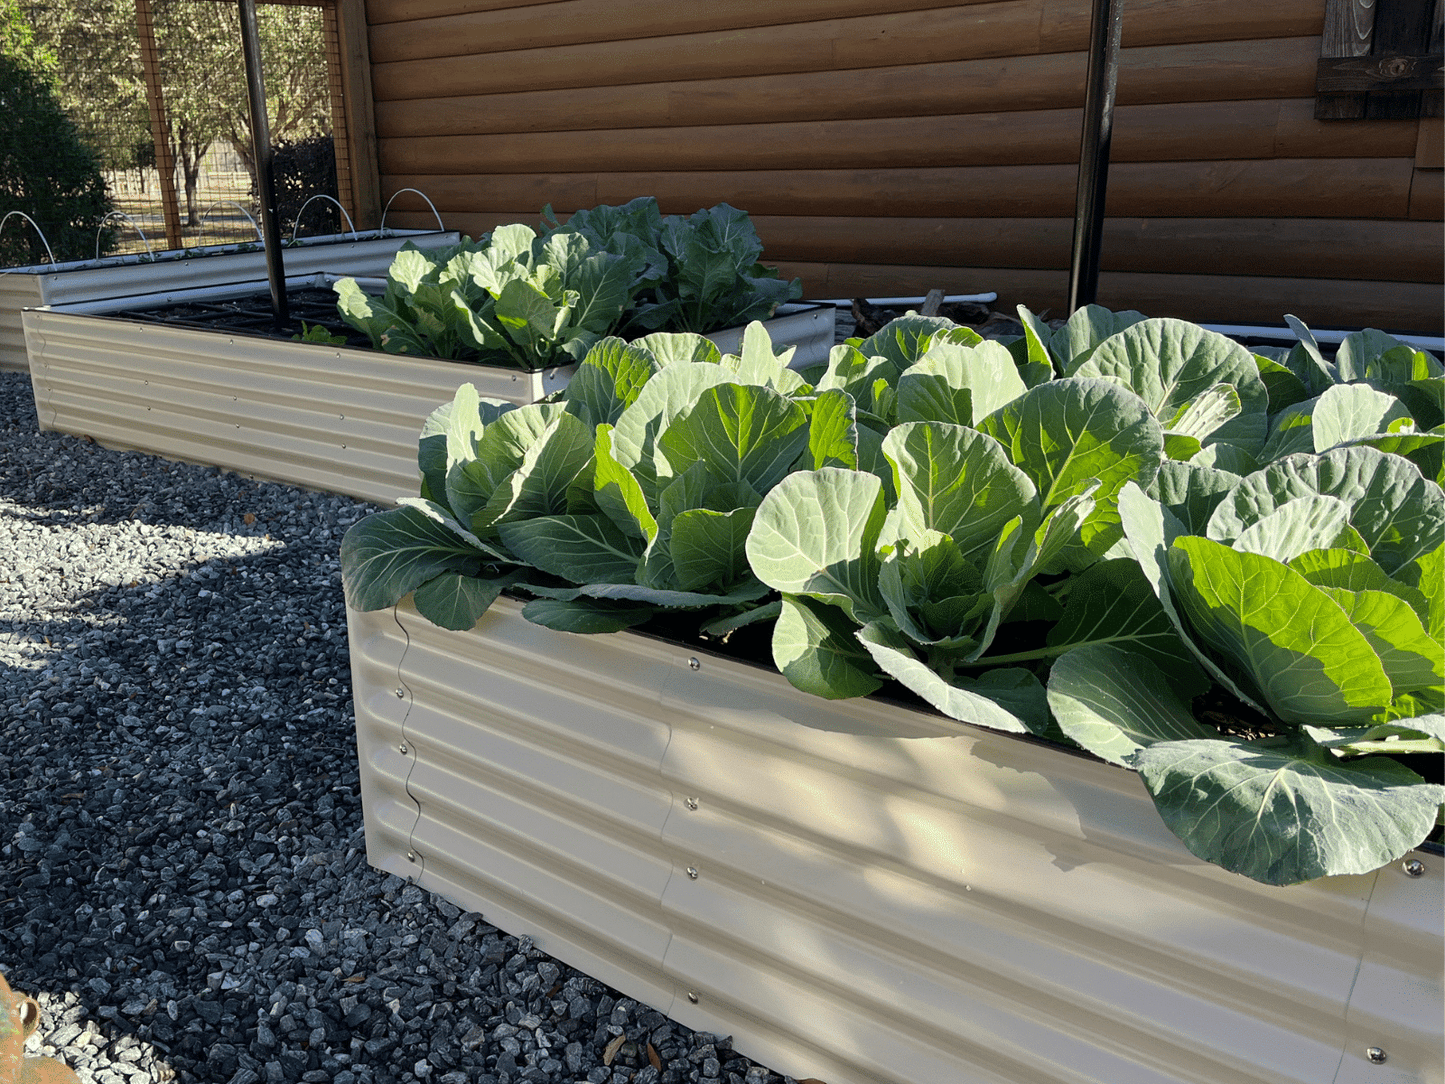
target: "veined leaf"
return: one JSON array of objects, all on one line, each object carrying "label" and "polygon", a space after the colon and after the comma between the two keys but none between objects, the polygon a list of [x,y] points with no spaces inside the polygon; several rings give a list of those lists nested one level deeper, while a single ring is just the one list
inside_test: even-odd
[{"label": "veined leaf", "polygon": [[710,475],[718,481],[743,482],[764,494],[782,479],[808,445],[807,415],[800,405],[765,387],[724,384],[704,390],[690,407],[678,414],[658,437],[658,445],[676,473],[684,472],[695,463],[705,463]]},{"label": "veined leaf", "polygon": [[590,472],[595,449],[593,434],[587,425],[574,415],[564,412],[554,419],[536,442],[527,450],[520,465],[499,484],[485,505],[472,516],[472,526],[478,533],[506,522],[569,511],[573,488],[580,484],[590,493],[593,488]]},{"label": "veined leaf", "polygon": [[1213,738],[1217,733],[1195,721],[1184,695],[1205,691],[1207,681],[1183,688],[1177,679],[1167,677],[1148,656],[1119,645],[1100,642],[1077,647],[1060,656],[1051,667],[1047,690],[1048,704],[1065,735],[1090,752],[1114,764],[1127,765],[1136,751],[1161,742]]},{"label": "veined leaf", "polygon": [[673,472],[665,460],[660,464],[654,453],[657,438],[679,414],[690,408],[707,388],[735,382],[735,377],[716,364],[676,362],[666,367],[645,385],[634,402],[623,411],[614,427],[613,448],[618,462],[634,471],[646,494],[654,494],[660,480],[658,470],[664,469],[663,478],[670,478]]},{"label": "veined leaf", "polygon": [[879,558],[875,548],[885,513],[881,482],[871,474],[826,468],[818,471],[791,474],[777,485],[763,500],[746,543],[746,554],[754,573],[764,583],[785,594],[806,595],[841,607],[860,624],[886,612],[878,590]]},{"label": "veined leaf", "polygon": [[1090,304],[1080,308],[1070,315],[1064,326],[1054,331],[1048,341],[1049,350],[1060,364],[1062,375],[1069,376],[1092,355],[1099,344],[1129,327],[1146,319],[1143,314],[1133,310],[1113,312],[1101,306]]},{"label": "veined leaf", "polygon": [[591,425],[615,423],[624,409],[635,401],[642,388],[661,367],[651,353],[635,344],[628,344],[617,338],[606,338],[593,345],[569,382],[566,393],[566,399],[570,409]]},{"label": "veined leaf", "polygon": [[1148,320],[1131,325],[1098,346],[1088,360],[1074,369],[1074,375],[1114,380],[1143,398],[1155,418],[1167,426],[1197,399],[1209,400],[1200,410],[1200,417],[1215,418],[1224,405],[1213,390],[1220,383],[1232,386],[1239,397],[1240,412],[1231,420],[1209,430],[1215,441],[1239,445],[1251,453],[1261,449],[1266,435],[1268,396],[1250,352],[1222,335],[1180,320]]},{"label": "veined leaf", "polygon": [[1046,636],[1046,644],[1057,651],[1073,651],[1087,645],[1110,645],[1147,660],[1171,674],[1178,685],[1188,685],[1190,676],[1197,672],[1192,654],[1182,644],[1175,628],[1136,562],[1130,558],[1103,561],[1082,572],[1072,583],[1062,616]]},{"label": "veined leaf", "polygon": [[1285,502],[1244,529],[1232,545],[1239,551],[1265,555],[1283,563],[1288,563],[1302,554],[1312,550],[1333,548],[1354,533],[1348,522],[1349,506],[1335,497],[1312,495],[1293,499]]},{"label": "veined leaf", "polygon": [[1445,495],[1438,486],[1422,477],[1418,469],[1407,460],[1365,447],[1346,447],[1315,455],[1300,454],[1286,457],[1243,479],[1216,509],[1207,527],[1208,538],[1230,543],[1248,526],[1285,502],[1303,496],[1322,495],[1340,498],[1350,506],[1350,523],[1368,543],[1372,557],[1389,573],[1436,545],[1445,531]]},{"label": "veined leaf", "polygon": [[1407,585],[1417,589],[1424,595],[1427,602],[1427,612],[1421,616],[1427,630],[1436,640],[1445,639],[1445,544],[1438,544],[1412,560],[1402,565],[1395,571],[1394,578]]},{"label": "veined leaf", "polygon": [[565,601],[542,598],[524,604],[522,615],[531,622],[558,631],[581,634],[597,634],[615,632],[644,623],[655,613],[654,608],[646,605],[613,603],[592,599],[580,599]]},{"label": "veined leaf", "polygon": [[717,346],[702,335],[688,332],[654,332],[633,341],[632,345],[650,352],[662,368],[677,363],[691,363],[716,364],[720,362],[721,353]]},{"label": "veined leaf", "polygon": [[1397,397],[1363,385],[1338,385],[1328,389],[1317,398],[1311,418],[1314,443],[1313,451],[1322,452],[1341,444],[1388,432],[1393,423],[1411,417],[1405,406]]},{"label": "veined leaf", "polygon": [[1365,874],[1398,859],[1421,842],[1432,829],[1445,793],[1445,787],[1425,783],[1418,775],[1394,761],[1382,758],[1341,761],[1320,750],[1298,750],[1269,744],[1200,740],[1157,744],[1135,754],[1134,761],[1166,825],[1200,858],[1269,885],[1288,885],[1328,875]]},{"label": "veined leaf", "polygon": [[1097,379],[1065,378],[1040,385],[981,422],[978,428],[999,441],[1038,489],[1040,506],[1046,512],[1085,490],[1094,489],[1095,509],[1077,537],[1082,552],[1069,562],[1077,567],[1103,555],[1122,535],[1114,500],[1122,484],[1133,480],[1144,486],[1151,484],[1163,460],[1163,432],[1143,401],[1119,384]]},{"label": "veined leaf", "polygon": [[685,591],[694,591],[714,586],[725,589],[752,577],[745,551],[745,543],[755,515],[754,508],[744,507],[724,512],[701,508],[690,509],[677,515],[671,523],[670,549],[678,588]]},{"label": "veined leaf", "polygon": [[505,576],[485,579],[456,572],[448,572],[435,577],[417,588],[412,597],[418,613],[434,624],[449,630],[462,631],[472,628],[502,592],[519,578],[519,573],[513,572]]},{"label": "veined leaf", "polygon": [[1188,533],[1202,534],[1214,509],[1239,480],[1240,476],[1230,472],[1189,462],[1164,461],[1160,464],[1159,473],[1146,492],[1160,502],[1183,524]]},{"label": "veined leaf", "polygon": [[1316,396],[1339,381],[1339,377],[1335,367],[1325,360],[1317,342],[1308,327],[1295,317],[1287,314],[1284,318],[1299,340],[1297,347],[1287,356],[1285,363],[1299,378],[1308,390],[1310,396]]},{"label": "veined leaf", "polygon": [[1418,616],[1408,603],[1392,593],[1373,590],[1352,591],[1344,588],[1324,587],[1323,591],[1338,604],[1375,650],[1396,694],[1437,686],[1445,682],[1445,646],[1427,634]]},{"label": "veined leaf", "polygon": [[951,330],[955,325],[949,320],[939,317],[927,317],[910,313],[891,321],[872,336],[861,341],[849,340],[850,345],[854,345],[866,357],[882,356],[894,365],[895,375],[921,358],[937,332]]},{"label": "veined leaf", "polygon": [[1212,386],[1179,407],[1174,417],[1165,427],[1168,433],[1195,438],[1202,443],[1208,438],[1223,424],[1241,413],[1241,402],[1237,391],[1231,384],[1220,383]]},{"label": "veined leaf", "polygon": [[853,635],[858,626],[844,613],[835,607],[802,596],[784,595],[772,639],[772,652],[775,666],[796,689],[828,699],[837,699],[866,696],[882,686],[872,658]]},{"label": "veined leaf", "polygon": [[859,629],[855,634],[881,669],[948,717],[972,724],[1015,733],[1041,732],[1048,727],[1048,710],[1043,687],[1030,671],[1014,668],[994,669],[975,679],[961,677],[945,678],[917,658],[901,635],[885,621],[875,621]]},{"label": "veined leaf", "polygon": [[1041,517],[1035,488],[1025,472],[1014,466],[998,442],[970,428],[935,422],[921,422],[896,425],[883,441],[883,453],[891,463],[898,500],[898,526],[904,538],[916,538],[929,529],[952,537],[967,559],[992,546],[1004,524],[1021,513],[1027,517],[1024,530],[1032,530]]},{"label": "veined leaf", "polygon": [[658,533],[658,524],[635,477],[617,461],[613,453],[611,425],[602,424],[597,427],[594,451],[594,487],[599,507],[622,531],[650,543]]},{"label": "veined leaf", "polygon": [[633,583],[643,554],[643,546],[640,540],[626,536],[604,515],[561,515],[533,518],[499,524],[498,529],[504,544],[524,562],[543,571],[578,584],[610,583]]},{"label": "veined leaf", "polygon": [[847,469],[859,469],[859,440],[856,405],[851,397],[841,390],[835,389],[819,393],[810,402],[802,401],[802,405],[809,410],[808,446],[812,469],[818,469],[827,466],[835,466]]},{"label": "veined leaf", "polygon": [[432,578],[453,571],[475,576],[488,558],[420,510],[404,507],[370,515],[350,527],[343,538],[340,555],[346,601],[354,610],[367,611],[388,608]]},{"label": "veined leaf", "polygon": [[1387,575],[1366,553],[1344,548],[1322,548],[1304,552],[1289,561],[1288,565],[1317,587],[1340,588],[1350,591],[1382,591],[1396,595],[1408,604],[1425,623],[1429,620],[1429,604],[1423,592]]},{"label": "veined leaf", "polygon": [[1182,617],[1171,583],[1168,552],[1174,541],[1187,533],[1180,521],[1159,502],[1149,497],[1135,483],[1127,483],[1120,492],[1118,506],[1127,542],[1141,569],[1183,642],[1206,672],[1243,702],[1260,711],[1264,711],[1262,696],[1249,679],[1225,671],[1195,637]]},{"label": "veined leaf", "polygon": [[1303,576],[1274,559],[1240,551],[1200,537],[1181,537],[1168,550],[1169,576],[1176,600],[1198,636],[1252,679],[1276,716],[1290,723],[1359,724],[1368,722],[1392,700],[1392,687],[1371,644],[1325,591],[1310,584]]},{"label": "veined leaf", "polygon": [[898,421],[936,421],[969,426],[1018,398],[1027,390],[1008,350],[996,342],[983,342],[973,348],[939,342],[935,341],[917,363],[902,372],[897,383]]}]

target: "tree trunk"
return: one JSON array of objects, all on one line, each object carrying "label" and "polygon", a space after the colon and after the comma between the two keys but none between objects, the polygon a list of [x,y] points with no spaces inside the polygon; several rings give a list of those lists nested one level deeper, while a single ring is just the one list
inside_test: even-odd
[{"label": "tree trunk", "polygon": [[200,211],[198,205],[198,179],[202,161],[211,142],[210,138],[196,139],[183,124],[179,133],[177,159],[182,168],[186,198],[186,226],[194,228],[200,226]]}]

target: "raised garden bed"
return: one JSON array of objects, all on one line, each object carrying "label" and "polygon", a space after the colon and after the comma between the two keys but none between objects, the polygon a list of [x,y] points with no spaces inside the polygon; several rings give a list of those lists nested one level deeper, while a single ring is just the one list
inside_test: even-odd
[{"label": "raised garden bed", "polygon": [[[828,702],[799,692],[774,672],[634,633],[579,638],[536,626],[503,600],[470,632],[444,632],[410,607],[348,615],[368,862],[445,897],[691,1027],[733,1035],[737,1048],[785,1073],[843,1084],[1174,1082],[1317,1084],[1321,1081],[1439,1081],[1444,861],[1423,851],[1378,872],[1280,889],[1260,885],[1193,858],[1161,823],[1136,775],[1075,753],[880,700]],[[1369,1061],[1371,1047],[1386,1052],[1383,1069]]]},{"label": "raised garden bed", "polygon": [[837,350],[806,384],[752,334],[734,359],[693,338],[590,351],[558,401],[503,411],[465,387],[431,417],[420,447],[421,495],[352,526],[342,544],[369,861],[465,905],[691,1026],[733,1033],[742,1049],[787,1072],[840,1084],[976,1082],[1296,1082],[1441,1079],[1445,905],[1440,837],[1445,527],[1437,360],[1378,332],[1352,336],[1328,359],[1302,324],[1297,349],[1259,356],[1194,325],[1088,308],[1054,331],[1021,309],[1022,339],[1000,344],[944,321],[911,316]]},{"label": "raised garden bed", "polygon": [[[416,493],[416,438],[428,414],[466,381],[475,384],[483,397],[530,404],[565,385],[571,365],[531,372],[380,352],[336,316],[335,296],[322,278],[298,283],[295,332],[302,320],[348,337],[347,346],[296,341],[273,335],[266,298],[255,281],[201,291],[171,291],[166,314],[123,299],[29,309],[23,315],[40,428],[92,438],[107,447],[133,449],[384,503]],[[786,306],[774,326],[778,342],[796,344],[802,357],[826,359],[834,331],[832,306]],[[724,346],[741,334],[716,333]]]},{"label": "raised garden bed", "polygon": [[[264,280],[266,273],[265,254],[259,245],[224,245],[146,255],[130,255],[0,270],[0,369],[26,370],[27,360],[20,312],[26,308],[146,295]],[[288,275],[308,275],[326,272],[342,275],[382,275],[402,245],[409,242],[423,249],[457,243],[460,235],[452,231],[388,230],[303,238],[285,249],[284,260]]]}]

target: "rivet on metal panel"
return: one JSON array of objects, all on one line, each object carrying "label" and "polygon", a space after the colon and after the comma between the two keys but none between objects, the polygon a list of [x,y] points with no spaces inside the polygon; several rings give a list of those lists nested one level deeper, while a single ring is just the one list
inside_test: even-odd
[{"label": "rivet on metal panel", "polygon": [[1424,875],[1425,869],[1424,863],[1417,859],[1409,859],[1404,862],[1402,866],[1405,873],[1411,877],[1419,877]]},{"label": "rivet on metal panel", "polygon": [[404,743],[399,745],[399,752],[402,754],[407,754],[408,750],[408,746]]},{"label": "rivet on metal panel", "polygon": [[405,698],[405,692],[403,688],[398,687],[395,691],[396,698]]},{"label": "rivet on metal panel", "polygon": [[408,861],[415,862],[416,860],[416,854],[412,851],[407,851],[407,857]]},{"label": "rivet on metal panel", "polygon": [[696,671],[700,669],[701,664],[699,659],[695,657],[691,657],[688,661],[689,669]]},{"label": "rivet on metal panel", "polygon": [[1366,1051],[1366,1056],[1371,1063],[1376,1065],[1383,1064],[1387,1061],[1387,1055],[1385,1051],[1378,1047],[1369,1047]]},{"label": "rivet on metal panel", "polygon": [[686,808],[690,810],[697,810],[699,807],[699,799],[695,797],[686,797],[685,802]]},{"label": "rivet on metal panel", "polygon": [[690,990],[687,995],[689,1002],[696,1004],[698,1003],[700,999],[698,993]]},{"label": "rivet on metal panel", "polygon": [[700,875],[698,869],[694,867],[687,867],[686,872],[689,878],[694,880],[698,879]]}]

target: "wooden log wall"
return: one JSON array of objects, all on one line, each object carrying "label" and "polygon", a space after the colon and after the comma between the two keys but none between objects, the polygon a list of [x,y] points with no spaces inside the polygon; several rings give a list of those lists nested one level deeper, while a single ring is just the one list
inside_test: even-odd
[{"label": "wooden log wall", "polygon": [[[706,0],[366,0],[382,195],[413,187],[428,193],[448,226],[474,235],[510,220],[535,223],[544,203],[560,213],[655,194],[666,213],[687,213],[723,200],[752,213],[770,261],[804,280],[806,297],[847,297],[997,290],[1002,302],[1062,314],[1069,262],[1090,0]],[[1279,324],[1286,311],[1320,326],[1370,326],[1441,334],[1444,268],[1441,119],[1316,121],[1315,86],[1326,0],[1129,0],[1126,6],[1099,298],[1101,304],[1199,320]],[[434,221],[425,203],[403,194],[390,211],[392,224],[421,227]]]}]

